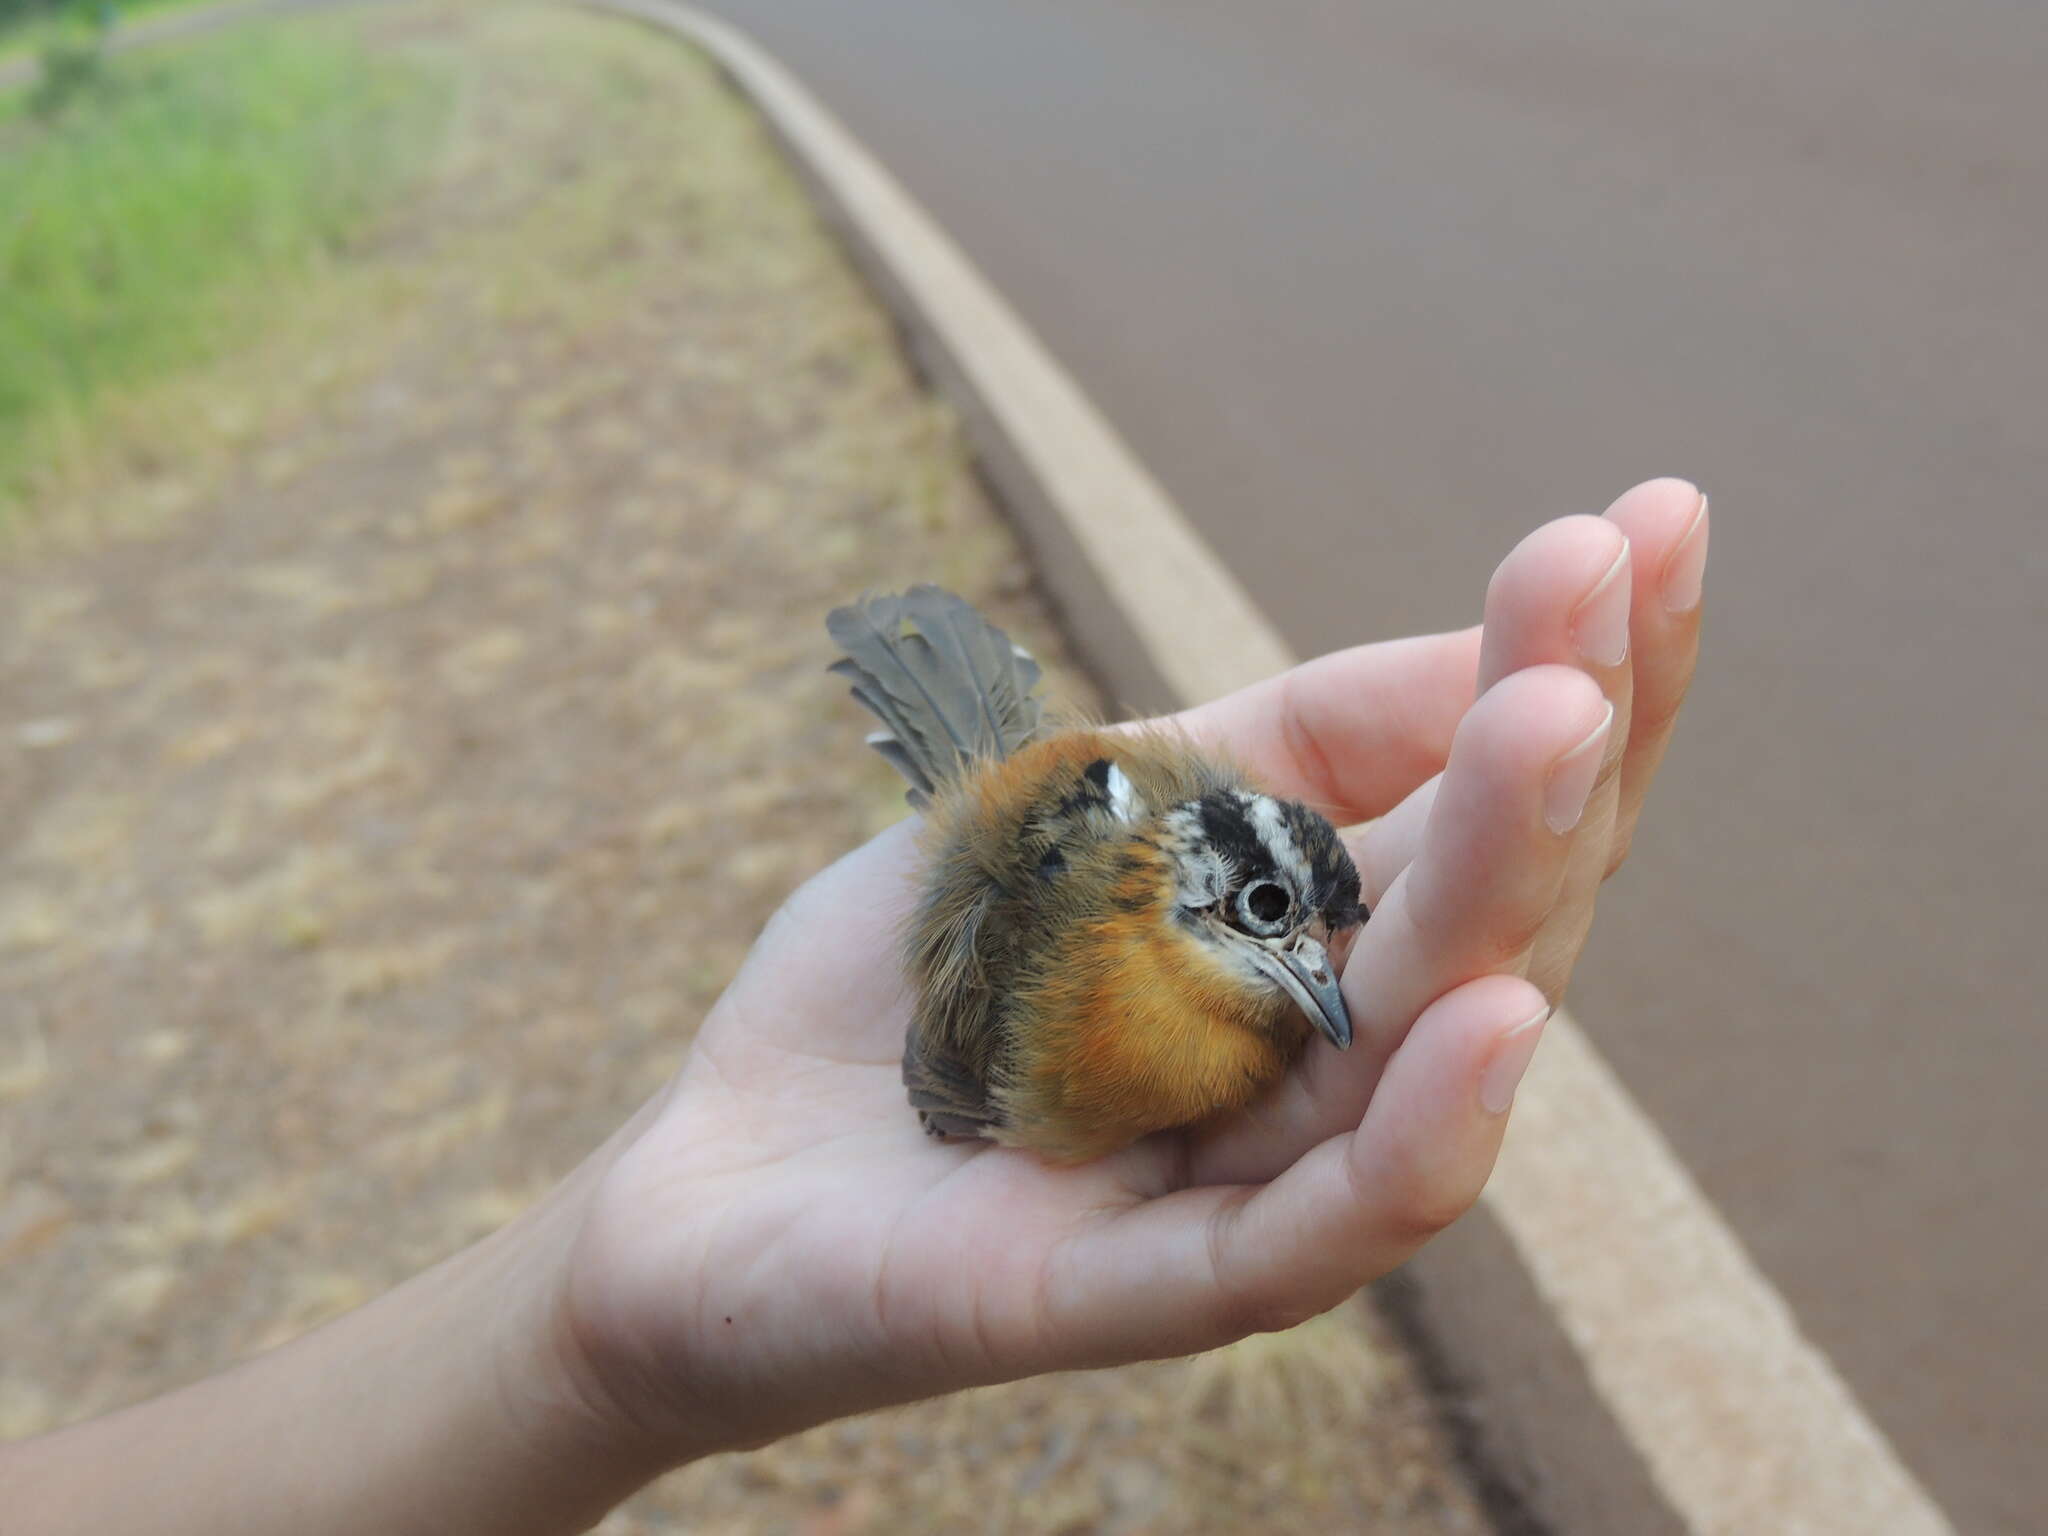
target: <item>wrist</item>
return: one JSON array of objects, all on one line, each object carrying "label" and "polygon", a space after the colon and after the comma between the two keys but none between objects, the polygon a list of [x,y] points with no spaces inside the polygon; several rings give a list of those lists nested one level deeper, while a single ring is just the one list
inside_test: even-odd
[{"label": "wrist", "polygon": [[587,1165],[534,1209],[457,1258],[474,1272],[456,1282],[463,1293],[491,1299],[491,1339],[482,1357],[479,1388],[517,1457],[558,1488],[578,1489],[592,1517],[700,1452],[627,1402],[602,1369],[574,1306],[571,1283],[578,1243],[597,1181]]}]

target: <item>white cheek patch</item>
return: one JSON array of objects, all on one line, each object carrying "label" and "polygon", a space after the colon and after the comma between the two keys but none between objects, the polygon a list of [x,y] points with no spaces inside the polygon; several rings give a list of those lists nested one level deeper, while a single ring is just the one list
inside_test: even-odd
[{"label": "white cheek patch", "polygon": [[1183,882],[1177,894],[1180,904],[1191,909],[1207,907],[1223,900],[1232,884],[1232,871],[1228,860],[1213,852],[1205,852],[1185,865]]},{"label": "white cheek patch", "polygon": [[1133,825],[1144,816],[1145,808],[1131,781],[1119,766],[1112,762],[1108,770],[1106,786],[1111,813],[1123,824]]},{"label": "white cheek patch", "polygon": [[1188,807],[1173,810],[1163,820],[1169,848],[1176,861],[1178,876],[1176,899],[1178,905],[1186,911],[1200,910],[1222,900],[1231,887],[1233,872],[1229,860],[1216,850],[1208,846],[1202,836],[1198,814]]}]

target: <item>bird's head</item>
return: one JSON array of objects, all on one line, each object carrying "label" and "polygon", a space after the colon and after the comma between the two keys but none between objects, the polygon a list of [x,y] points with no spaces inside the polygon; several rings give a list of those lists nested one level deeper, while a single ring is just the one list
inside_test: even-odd
[{"label": "bird's head", "polygon": [[1169,810],[1162,819],[1162,845],[1176,869],[1175,918],[1226,967],[1291,999],[1308,1021],[1340,1049],[1350,1045],[1353,1031],[1330,950],[1365,918],[1358,873],[1334,827],[1318,813],[1300,804],[1245,790],[1217,790]]}]

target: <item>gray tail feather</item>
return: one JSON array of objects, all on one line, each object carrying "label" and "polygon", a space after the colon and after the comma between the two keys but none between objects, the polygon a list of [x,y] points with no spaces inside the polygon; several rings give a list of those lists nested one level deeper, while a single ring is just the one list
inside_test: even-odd
[{"label": "gray tail feather", "polygon": [[936,586],[918,585],[899,595],[871,595],[827,615],[827,630],[846,655],[829,669],[852,680],[852,695],[887,727],[868,740],[910,782],[910,803],[920,808],[941,784],[976,759],[1007,756],[1035,735],[1042,709],[1032,692],[1041,674],[1038,663],[962,599]]}]

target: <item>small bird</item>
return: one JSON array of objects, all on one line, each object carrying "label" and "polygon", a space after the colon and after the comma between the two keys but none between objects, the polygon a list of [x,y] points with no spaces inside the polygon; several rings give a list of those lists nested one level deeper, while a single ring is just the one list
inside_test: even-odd
[{"label": "small bird", "polygon": [[1300,1055],[1312,1026],[1341,1050],[1353,1037],[1330,950],[1365,918],[1357,871],[1331,823],[1309,807],[1262,792],[1245,772],[1162,728],[1048,727],[1036,695],[1040,665],[961,598],[928,584],[834,610],[826,622],[856,699],[885,725],[867,739],[910,782],[909,803],[925,813],[923,872],[904,943],[915,998],[902,1067],[910,1102],[932,1137],[986,1138],[1068,1164],[1102,1156],[1147,1135],[1242,1106]]}]

